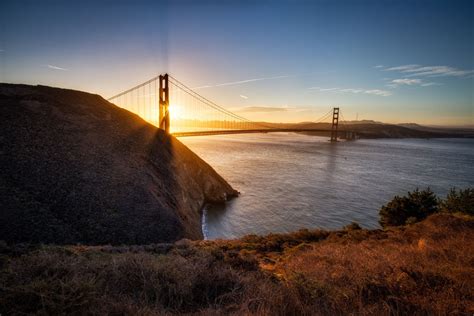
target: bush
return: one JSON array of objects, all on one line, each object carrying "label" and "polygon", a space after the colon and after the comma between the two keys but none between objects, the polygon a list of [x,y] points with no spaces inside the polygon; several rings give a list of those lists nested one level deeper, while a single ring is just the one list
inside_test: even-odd
[{"label": "bush", "polygon": [[454,213],[458,212],[463,213],[470,215],[474,215],[474,188],[468,188],[464,190],[460,189],[458,192],[455,188],[452,188],[448,194],[445,200],[441,202],[441,211],[450,213]]},{"label": "bush", "polygon": [[404,196],[402,197],[396,196],[387,204],[382,207],[379,212],[380,218],[379,224],[383,227],[405,225],[408,219],[410,218],[410,222],[419,221],[434,213],[438,212],[439,208],[439,201],[435,194],[428,188],[422,191],[418,189],[412,192],[408,192],[408,196]]},{"label": "bush", "polygon": [[351,223],[343,227],[344,230],[349,230],[347,231],[356,230],[360,230],[362,229],[360,225],[356,222],[351,222]]}]

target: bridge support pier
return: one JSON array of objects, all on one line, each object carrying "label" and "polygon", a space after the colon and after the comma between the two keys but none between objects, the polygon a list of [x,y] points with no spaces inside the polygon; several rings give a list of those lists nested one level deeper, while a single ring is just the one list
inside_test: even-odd
[{"label": "bridge support pier", "polygon": [[333,115],[331,133],[331,137],[330,141],[333,142],[337,142],[338,128],[339,109],[338,107],[336,108],[337,107],[333,108]]},{"label": "bridge support pier", "polygon": [[168,134],[170,133],[170,127],[169,104],[169,89],[168,74],[164,74],[159,76],[159,128],[163,130]]},{"label": "bridge support pier", "polygon": [[350,141],[351,140],[355,140],[356,138],[356,133],[352,131],[347,131],[346,134],[346,140]]}]

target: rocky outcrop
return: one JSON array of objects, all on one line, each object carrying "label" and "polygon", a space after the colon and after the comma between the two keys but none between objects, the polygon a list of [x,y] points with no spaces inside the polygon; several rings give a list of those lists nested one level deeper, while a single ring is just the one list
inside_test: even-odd
[{"label": "rocky outcrop", "polygon": [[139,244],[176,241],[182,238],[201,239],[201,209],[206,202],[221,203],[238,193],[206,163],[175,138],[168,135],[135,115],[108,102],[100,96],[77,91],[40,86],[0,84],[0,109],[1,113],[0,154],[1,175],[0,186],[0,236],[8,242],[37,242],[63,244],[79,243],[96,244]]}]

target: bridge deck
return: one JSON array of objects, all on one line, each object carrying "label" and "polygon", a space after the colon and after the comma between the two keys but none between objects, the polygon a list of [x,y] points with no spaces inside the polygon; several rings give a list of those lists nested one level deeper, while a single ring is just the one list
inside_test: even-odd
[{"label": "bridge deck", "polygon": [[[184,132],[180,132],[172,133],[173,136],[178,137],[201,136],[219,135],[234,134],[260,133],[264,133],[287,132],[324,132],[329,133],[332,131],[329,129],[249,129],[245,130],[222,130],[206,131]],[[347,132],[351,132],[353,131],[339,130],[337,131],[338,135],[343,134]]]}]

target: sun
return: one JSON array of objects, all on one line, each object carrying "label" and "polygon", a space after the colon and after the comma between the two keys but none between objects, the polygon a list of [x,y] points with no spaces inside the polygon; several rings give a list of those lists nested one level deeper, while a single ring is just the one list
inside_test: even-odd
[{"label": "sun", "polygon": [[170,104],[168,109],[171,121],[172,120],[176,120],[183,119],[185,114],[183,107],[177,104]]}]

